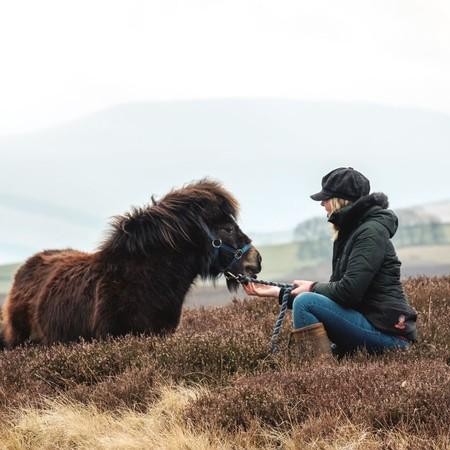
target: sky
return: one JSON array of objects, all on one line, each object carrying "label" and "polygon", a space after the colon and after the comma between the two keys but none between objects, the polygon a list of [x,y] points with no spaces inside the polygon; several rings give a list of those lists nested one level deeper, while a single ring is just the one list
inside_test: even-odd
[{"label": "sky", "polygon": [[[361,102],[392,106],[421,108],[450,114],[450,4],[448,0],[113,0],[0,0],[0,136],[25,133],[47,128],[125,103],[209,99],[246,99],[269,98],[318,102]],[[412,177],[403,165],[392,167],[392,174],[382,171],[372,176],[379,180],[394,183],[399,172],[413,184],[418,177]],[[0,194],[15,194],[8,190],[7,176],[22,185],[22,173],[2,173]],[[447,174],[446,163],[429,161],[424,153],[424,171],[432,170]],[[446,191],[419,185],[421,191],[440,200],[448,198]],[[409,156],[407,146],[403,146],[391,159],[402,161]],[[7,167],[8,150],[0,146],[0,166]],[[400,198],[405,184],[399,183],[388,190]],[[41,181],[33,192],[40,200],[51,202],[51,198],[40,198],[39,192],[45,187]],[[446,189],[447,176],[436,176],[436,185]],[[313,173],[300,176],[306,193],[312,189],[306,182]],[[40,155],[30,155],[24,161],[37,159],[36,168],[42,163]],[[260,186],[246,186],[246,196],[251,199],[253,190]],[[244,210],[252,211],[247,198],[242,194]],[[361,168],[374,170],[368,158]],[[278,212],[279,229],[287,229]],[[53,230],[47,221],[40,228]],[[444,152],[445,142],[441,139],[439,148]],[[19,241],[24,231],[17,229]],[[69,236],[70,228],[60,232]],[[338,165],[354,164],[343,160]],[[281,178],[288,186],[291,179]],[[35,170],[29,163],[26,170]],[[0,209],[6,205],[2,199]]]},{"label": "sky", "polygon": [[0,134],[20,133],[49,127],[119,103],[138,101],[221,98],[251,98],[270,97],[307,100],[364,101],[399,106],[412,106],[450,113],[450,2],[446,0],[223,0],[122,0],[39,0],[0,1]]}]

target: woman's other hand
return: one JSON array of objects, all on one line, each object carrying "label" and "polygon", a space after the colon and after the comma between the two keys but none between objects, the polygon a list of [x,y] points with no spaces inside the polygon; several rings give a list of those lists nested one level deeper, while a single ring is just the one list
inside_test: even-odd
[{"label": "woman's other hand", "polygon": [[294,280],[292,284],[294,285],[294,289],[291,292],[292,295],[298,295],[301,293],[305,292],[309,292],[313,283],[313,281],[303,280]]},{"label": "woman's other hand", "polygon": [[271,286],[259,284],[251,283],[253,282],[249,282],[245,284],[244,283],[243,288],[246,293],[251,296],[270,297],[279,297],[280,288],[276,286]]}]

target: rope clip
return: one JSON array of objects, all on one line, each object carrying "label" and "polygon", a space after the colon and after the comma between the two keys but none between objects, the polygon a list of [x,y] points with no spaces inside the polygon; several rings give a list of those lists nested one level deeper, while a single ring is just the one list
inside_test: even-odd
[{"label": "rope clip", "polygon": [[225,274],[226,278],[230,279],[231,278],[236,281],[240,283],[242,283],[243,282],[242,277],[243,279],[243,275],[241,274],[236,275],[233,273],[229,271],[228,270]]}]

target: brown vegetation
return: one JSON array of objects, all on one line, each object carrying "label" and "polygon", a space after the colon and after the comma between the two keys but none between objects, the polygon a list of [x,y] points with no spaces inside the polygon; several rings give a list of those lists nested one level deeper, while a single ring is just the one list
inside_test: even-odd
[{"label": "brown vegetation", "polygon": [[[176,418],[165,436],[168,443],[177,429],[179,439],[185,439],[186,448],[193,448],[196,435],[198,448],[234,447],[341,448],[354,442],[351,448],[408,449],[450,448],[449,430],[450,414],[450,277],[432,278],[421,277],[407,280],[404,285],[411,302],[418,311],[419,342],[406,352],[389,352],[378,358],[361,352],[351,359],[310,364],[300,358],[293,360],[283,350],[277,355],[269,355],[269,338],[279,306],[270,299],[253,299],[210,310],[185,310],[179,331],[167,338],[127,336],[99,342],[84,342],[67,345],[20,347],[0,354],[0,430],[0,441],[17,439],[27,448],[43,446],[38,439],[43,439],[35,429],[37,420],[41,431],[47,426],[59,430],[49,417],[57,411],[64,417],[77,411],[81,421],[94,416],[101,420],[129,420],[131,415],[145,422],[160,407],[169,389],[176,390],[182,388],[191,393],[178,409]],[[136,442],[149,433],[131,424],[129,439],[137,432]],[[68,445],[62,435],[53,439],[63,447],[77,448],[73,441]],[[285,345],[290,323],[287,318],[281,340]],[[148,445],[163,445],[149,436]],[[36,439],[23,444],[24,435]],[[92,446],[109,447],[96,441]],[[115,422],[116,430],[124,426]],[[117,448],[129,448],[115,443]]]}]

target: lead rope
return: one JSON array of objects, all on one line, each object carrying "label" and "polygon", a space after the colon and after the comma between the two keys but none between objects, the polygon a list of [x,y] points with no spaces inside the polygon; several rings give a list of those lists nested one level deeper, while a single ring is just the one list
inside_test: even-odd
[{"label": "lead rope", "polygon": [[230,272],[227,272],[226,276],[233,278],[240,283],[244,284],[249,282],[259,284],[272,286],[276,286],[284,289],[280,311],[278,316],[272,333],[271,342],[271,352],[275,353],[279,350],[278,343],[279,336],[281,329],[287,310],[289,298],[294,285],[290,284],[272,282],[255,279],[240,274],[236,276]]}]

